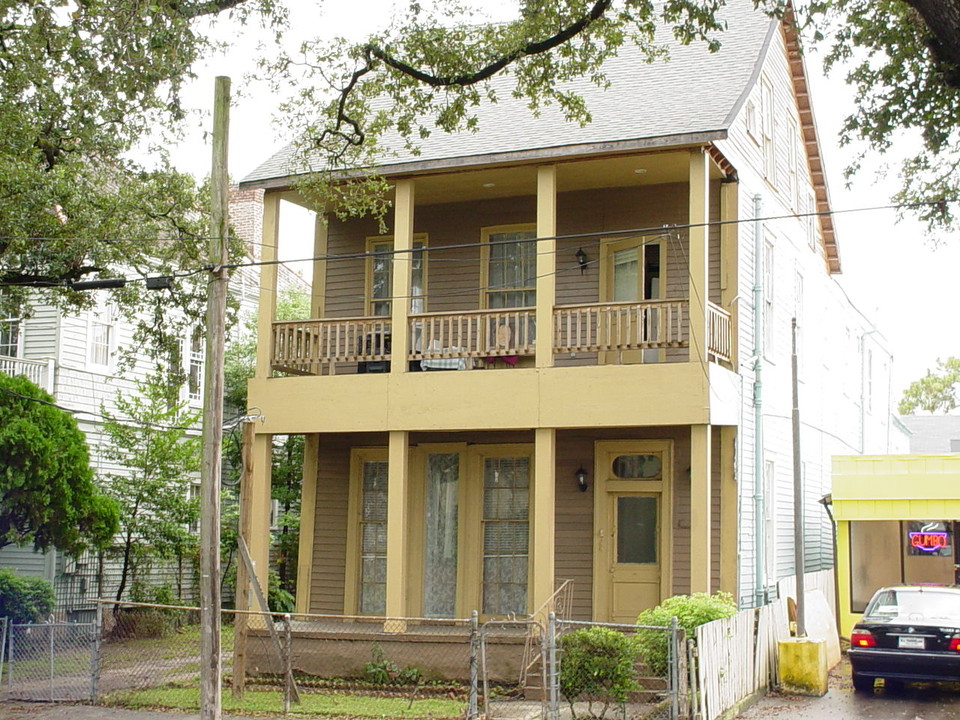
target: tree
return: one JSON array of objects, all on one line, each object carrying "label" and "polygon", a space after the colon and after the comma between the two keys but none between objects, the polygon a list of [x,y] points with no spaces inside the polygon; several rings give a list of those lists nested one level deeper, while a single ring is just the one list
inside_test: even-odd
[{"label": "tree", "polygon": [[928,370],[924,377],[911,383],[905,391],[898,407],[900,414],[913,414],[917,409],[932,413],[948,413],[960,405],[960,357],[949,357],[945,361],[937,360],[937,371]]},{"label": "tree", "polygon": [[102,479],[106,493],[115,499],[120,509],[119,541],[110,548],[110,553],[121,558],[121,575],[116,595],[119,602],[130,582],[137,580],[138,571],[153,560],[175,559],[181,561],[195,548],[196,540],[188,525],[198,520],[198,501],[191,497],[191,485],[200,465],[199,438],[187,434],[199,419],[198,413],[189,413],[175,395],[179,388],[169,384],[161,377],[153,376],[136,384],[136,392],[126,395],[118,391],[116,398],[116,415],[103,407],[105,443],[104,457],[122,467],[122,472],[107,473]]},{"label": "tree", "polygon": [[0,546],[32,543],[37,550],[56,548],[75,556],[88,547],[101,548],[108,544],[117,528],[118,510],[114,502],[97,491],[94,483],[85,436],[72,416],[55,405],[53,397],[25,378],[0,374]]}]

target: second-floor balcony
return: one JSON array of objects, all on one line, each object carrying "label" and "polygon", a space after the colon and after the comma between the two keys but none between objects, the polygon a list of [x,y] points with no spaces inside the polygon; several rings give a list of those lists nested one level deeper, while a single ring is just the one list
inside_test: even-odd
[{"label": "second-floor balcony", "polygon": [[[411,370],[459,370],[515,367],[535,355],[537,342],[550,342],[556,365],[622,364],[688,361],[688,302],[684,300],[650,300],[559,305],[552,310],[553,326],[545,333],[536,326],[535,308],[522,308],[426,313],[409,316],[407,361]],[[274,322],[272,364],[275,371],[301,375],[332,375],[345,372],[385,372],[394,358],[392,352],[394,329],[388,317],[370,316]],[[708,306],[708,349],[712,359],[729,364],[731,357],[730,313],[710,302]]]}]

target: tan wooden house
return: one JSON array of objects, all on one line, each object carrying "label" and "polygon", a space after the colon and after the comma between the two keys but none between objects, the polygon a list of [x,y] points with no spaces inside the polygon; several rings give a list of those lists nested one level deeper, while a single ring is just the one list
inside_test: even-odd
[{"label": "tan wooden house", "polygon": [[[572,618],[633,622],[639,612],[676,593],[727,589],[748,603],[758,587],[791,570],[765,561],[778,547],[754,498],[761,482],[752,459],[755,365],[767,362],[768,382],[782,387],[789,368],[789,339],[754,356],[763,317],[781,334],[794,291],[773,295],[774,259],[802,267],[807,296],[838,317],[856,315],[831,284],[840,262],[830,216],[828,200],[802,60],[790,25],[754,12],[750,2],[735,2],[725,12],[729,25],[718,53],[672,43],[670,62],[641,63],[627,50],[609,64],[610,89],[581,86],[595,120],[584,128],[565,123],[556,111],[532,118],[522,101],[510,99],[480,110],[480,133],[428,137],[419,156],[393,156],[377,169],[391,182],[393,210],[384,234],[373,220],[316,222],[311,318],[276,323],[273,265],[263,267],[256,376],[249,385],[249,404],[263,414],[255,435],[252,553],[263,583],[268,560],[270,447],[274,434],[306,434],[297,603],[298,612],[401,617],[525,616],[550,607],[559,587],[572,580]],[[263,260],[274,259],[283,203],[300,203],[283,151],[246,178],[240,187],[265,189]]]}]

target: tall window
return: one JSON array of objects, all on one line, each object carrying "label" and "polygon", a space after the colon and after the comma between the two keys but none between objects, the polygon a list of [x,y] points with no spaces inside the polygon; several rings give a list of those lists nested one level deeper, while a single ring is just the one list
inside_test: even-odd
[{"label": "tall window", "polygon": [[456,601],[458,558],[458,499],[460,464],[460,453],[432,453],[427,456],[426,465],[424,508],[424,566],[423,593],[424,617],[450,618],[456,616]]},{"label": "tall window", "polygon": [[383,615],[386,609],[386,536],[388,463],[384,461],[364,461],[362,468],[362,478],[360,512],[360,586],[359,609],[362,614]]},{"label": "tall window", "polygon": [[20,320],[15,318],[0,319],[0,356],[11,357],[18,357],[20,348],[19,338],[20,332]]},{"label": "tall window", "polygon": [[763,321],[764,343],[764,354],[769,357],[773,354],[774,346],[774,289],[775,267],[774,245],[771,240],[767,239],[764,244],[763,271]]},{"label": "tall window", "polygon": [[[393,237],[372,239],[368,241],[367,275],[368,279],[368,302],[367,313],[376,316],[389,316],[391,312],[393,269]],[[414,314],[421,313],[425,311],[424,292],[424,248],[426,244],[425,236],[419,236],[414,239],[413,246],[411,271],[410,312]]]},{"label": "tall window", "polygon": [[199,326],[193,329],[190,339],[189,365],[188,372],[188,391],[190,400],[200,400],[202,396],[202,391],[204,375],[205,351],[202,330]]},{"label": "tall window", "polygon": [[798,210],[801,206],[799,200],[798,173],[800,144],[800,135],[797,122],[793,116],[787,116],[787,183],[788,201],[793,208]]},{"label": "tall window", "polygon": [[818,217],[816,216],[817,208],[815,195],[812,190],[807,193],[806,214],[806,222],[807,242],[811,249],[816,252],[818,251],[817,236]]},{"label": "tall window", "polygon": [[764,176],[775,186],[777,182],[776,173],[776,157],[775,152],[776,120],[773,88],[769,81],[766,77],[761,77],[761,128],[764,169]]},{"label": "tall window", "polygon": [[768,584],[776,581],[776,519],[777,503],[775,462],[771,460],[764,460],[764,469],[763,485],[764,505],[763,529],[764,535],[765,568]]},{"label": "tall window", "polygon": [[536,243],[532,239],[536,237],[535,230],[524,230],[494,229],[485,233],[487,257],[486,289],[486,307],[491,309],[506,308],[531,307],[536,304]]},{"label": "tall window", "polygon": [[529,526],[528,522],[530,457],[486,457],[483,464],[483,522],[482,613],[498,615],[526,613]]},{"label": "tall window", "polygon": [[92,311],[89,327],[89,360],[92,364],[106,367],[110,365],[115,333],[113,308],[109,306],[102,306]]},{"label": "tall window", "polygon": [[744,114],[745,120],[746,131],[755,142],[759,143],[760,139],[760,134],[757,125],[757,118],[756,105],[752,99],[746,101]]}]

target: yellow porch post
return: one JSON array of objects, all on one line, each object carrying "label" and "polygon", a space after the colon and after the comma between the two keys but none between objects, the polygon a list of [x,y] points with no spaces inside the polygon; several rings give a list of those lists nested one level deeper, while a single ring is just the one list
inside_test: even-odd
[{"label": "yellow porch post", "polygon": [[711,592],[711,539],[712,527],[711,506],[712,502],[711,481],[711,425],[693,425],[691,429],[690,506],[690,592]]},{"label": "yellow porch post", "polygon": [[730,351],[732,367],[736,368],[738,363],[737,330],[739,309],[735,300],[739,295],[738,235],[739,223],[735,222],[738,218],[739,184],[733,181],[721,182],[720,195],[720,219],[726,223],[720,226],[721,281],[721,306],[730,313],[730,334],[731,344]]},{"label": "yellow porch post", "polygon": [[[268,590],[270,536],[271,481],[272,461],[272,434],[255,434],[253,442],[250,494],[246,501],[249,512],[249,535],[246,539],[251,560],[254,564],[255,573],[265,598]],[[253,600],[252,609],[261,610]]]},{"label": "yellow porch post", "polygon": [[720,430],[720,446],[719,450],[721,462],[720,487],[720,580],[719,589],[738,597],[738,561],[739,557],[738,540],[740,534],[738,510],[738,491],[735,474],[735,453],[737,430],[736,426],[722,426]]},{"label": "yellow porch post", "polygon": [[532,565],[532,579],[531,590],[528,602],[530,612],[534,612],[550,598],[555,588],[554,568],[555,544],[555,497],[556,431],[552,428],[538,428],[535,433],[535,455],[532,500],[530,510],[532,525],[531,543],[529,554]]},{"label": "yellow porch post", "polygon": [[327,259],[323,259],[328,252],[328,227],[323,214],[318,212],[315,219],[314,242],[314,258],[312,270],[310,314],[312,318],[324,318]]},{"label": "yellow porch post", "polygon": [[270,377],[273,351],[273,334],[272,323],[275,317],[277,278],[277,266],[271,263],[276,260],[279,229],[279,213],[280,193],[268,193],[264,195],[263,227],[260,260],[264,263],[260,268],[260,285],[258,319],[257,350],[255,376],[259,378]]},{"label": "yellow porch post", "polygon": [[[386,616],[396,618],[408,617],[407,600],[408,550],[408,502],[409,480],[408,458],[409,454],[408,441],[408,433],[404,431],[391,431],[389,436],[387,510],[386,589]],[[392,626],[387,630],[403,630]]]},{"label": "yellow porch post", "polygon": [[689,233],[689,361],[706,364],[708,357],[707,307],[709,287],[708,281],[709,261],[709,235],[706,223],[709,217],[709,157],[702,147],[689,152],[689,222],[691,226]]},{"label": "yellow porch post", "polygon": [[555,165],[538,167],[537,182],[537,237],[542,238],[537,241],[536,278],[536,317],[537,337],[535,363],[537,367],[551,367],[553,363],[553,310],[556,294],[556,209],[557,169]]},{"label": "yellow porch post", "polygon": [[305,439],[301,497],[301,506],[298,548],[297,586],[295,610],[299,613],[310,613],[313,555],[314,545],[317,486],[317,476],[319,460],[319,434],[308,434]]},{"label": "yellow porch post", "polygon": [[860,616],[851,612],[851,576],[850,553],[850,522],[846,520],[837,520],[836,525],[836,592],[839,614],[840,634],[848,638],[853,626]]},{"label": "yellow porch post", "polygon": [[396,185],[393,272],[393,300],[391,304],[391,333],[392,337],[391,360],[391,373],[405,373],[408,368],[408,355],[410,339],[409,328],[409,318],[411,281],[414,211],[414,180],[398,180]]}]

